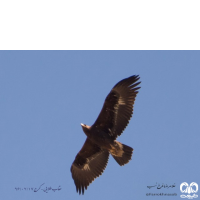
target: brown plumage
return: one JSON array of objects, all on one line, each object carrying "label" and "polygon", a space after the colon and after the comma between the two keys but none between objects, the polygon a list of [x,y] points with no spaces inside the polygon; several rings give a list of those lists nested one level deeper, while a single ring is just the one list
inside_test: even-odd
[{"label": "brown plumage", "polygon": [[87,137],[87,138],[82,148],[77,155],[71,167],[72,177],[76,186],[76,189],[79,194],[84,194],[84,191],[94,179],[101,175],[106,167],[110,153],[119,165],[121,166],[129,162],[131,158],[133,150],[132,148],[117,141],[116,140],[117,137],[120,136],[128,124],[133,112],[133,105],[137,94],[140,87],[136,87],[141,83],[137,82],[140,77],[135,75],[128,78],[122,80],[115,85],[107,96],[104,103],[103,107],[96,121],[92,126],[88,126],[84,124],[81,125]]}]

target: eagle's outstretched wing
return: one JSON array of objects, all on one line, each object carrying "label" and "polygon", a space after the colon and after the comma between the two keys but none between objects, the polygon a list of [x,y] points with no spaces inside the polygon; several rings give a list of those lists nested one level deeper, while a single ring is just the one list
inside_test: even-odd
[{"label": "eagle's outstretched wing", "polygon": [[128,124],[133,112],[133,105],[137,94],[140,87],[136,87],[141,83],[136,81],[140,80],[139,79],[139,76],[133,75],[135,76],[132,76],[122,80],[116,84],[107,96],[104,103],[103,107],[97,119],[93,125],[93,127],[98,128],[96,129],[102,130],[106,133],[110,135],[112,139],[116,139],[121,134]]},{"label": "eagle's outstretched wing", "polygon": [[109,152],[106,150],[101,149],[100,147],[93,143],[87,138],[82,148],[77,155],[71,167],[72,176],[74,180],[75,186],[76,184],[76,189],[79,194],[84,194],[84,189],[87,189],[87,187],[96,177],[100,176],[106,167],[108,160],[109,156]]}]

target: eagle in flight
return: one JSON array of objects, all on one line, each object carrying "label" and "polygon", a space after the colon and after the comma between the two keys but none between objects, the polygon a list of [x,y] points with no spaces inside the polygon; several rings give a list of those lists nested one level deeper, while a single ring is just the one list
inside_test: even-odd
[{"label": "eagle in flight", "polygon": [[132,76],[124,79],[119,82],[115,85],[107,96],[104,103],[103,107],[98,117],[92,126],[81,124],[83,130],[87,137],[85,142],[82,148],[76,156],[71,168],[72,177],[76,186],[76,191],[80,194],[84,194],[84,191],[94,179],[101,175],[106,167],[110,153],[120,166],[121,166],[129,162],[132,156],[133,148],[130,147],[115,140],[119,136],[120,136],[128,124],[133,112],[133,105],[137,94],[140,87],[136,87],[141,83],[137,81],[141,78],[137,75]]}]

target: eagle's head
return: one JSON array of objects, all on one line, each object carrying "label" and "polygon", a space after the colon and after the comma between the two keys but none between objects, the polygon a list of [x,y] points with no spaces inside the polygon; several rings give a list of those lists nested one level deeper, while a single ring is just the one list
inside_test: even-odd
[{"label": "eagle's head", "polygon": [[86,134],[87,136],[87,133],[90,128],[91,127],[85,124],[83,124],[81,123],[82,128],[83,130]]}]

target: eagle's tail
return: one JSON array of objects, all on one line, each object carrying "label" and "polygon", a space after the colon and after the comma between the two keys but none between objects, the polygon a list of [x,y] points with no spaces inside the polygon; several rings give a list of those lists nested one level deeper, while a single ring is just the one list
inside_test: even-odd
[{"label": "eagle's tail", "polygon": [[113,157],[120,166],[127,164],[130,160],[132,156],[133,150],[134,149],[117,141],[116,140],[113,146],[112,144],[112,149],[110,150],[110,154],[111,153]]}]

